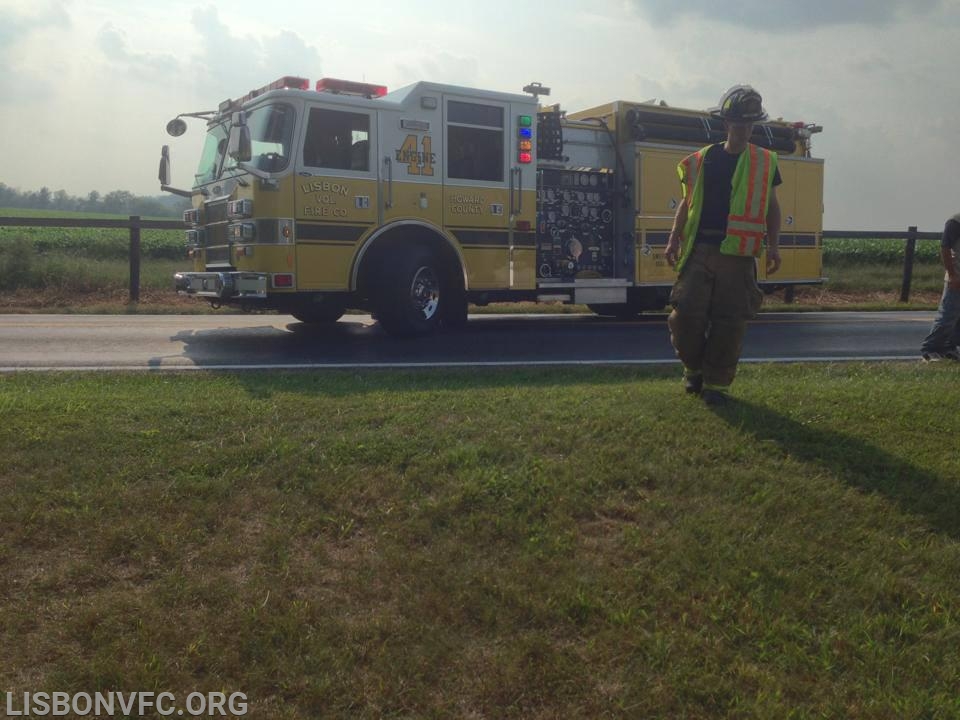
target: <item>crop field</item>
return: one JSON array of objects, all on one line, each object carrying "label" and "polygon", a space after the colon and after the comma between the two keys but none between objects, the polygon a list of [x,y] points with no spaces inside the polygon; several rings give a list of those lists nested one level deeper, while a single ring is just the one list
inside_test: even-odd
[{"label": "crop field", "polygon": [[[61,305],[67,297],[79,298],[92,295],[122,295],[128,286],[129,231],[91,228],[40,228],[0,227],[0,293],[39,293],[58,298]],[[824,274],[828,278],[822,289],[829,293],[877,294],[898,292],[901,283],[904,246],[902,241],[879,239],[828,239],[823,242]],[[182,231],[142,230],[141,286],[145,293],[176,300],[170,286],[173,272],[189,268]],[[922,240],[917,243],[912,287],[921,304],[935,302],[942,286],[938,241]],[[45,213],[0,208],[0,216],[39,216]],[[118,218],[114,216],[52,212],[49,216]],[[816,288],[798,295],[798,301],[821,295]]]}]

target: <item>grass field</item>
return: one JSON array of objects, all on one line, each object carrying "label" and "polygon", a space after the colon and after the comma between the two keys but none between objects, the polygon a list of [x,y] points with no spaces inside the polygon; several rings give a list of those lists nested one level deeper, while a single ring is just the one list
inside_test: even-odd
[{"label": "grass field", "polygon": [[253,718],[954,718],[960,716],[960,471],[956,451],[960,391],[956,366],[854,365],[747,366],[735,385],[740,402],[717,412],[682,394],[674,371],[628,369],[171,375],[57,374],[0,376],[0,494],[0,689],[8,691],[245,692]]}]

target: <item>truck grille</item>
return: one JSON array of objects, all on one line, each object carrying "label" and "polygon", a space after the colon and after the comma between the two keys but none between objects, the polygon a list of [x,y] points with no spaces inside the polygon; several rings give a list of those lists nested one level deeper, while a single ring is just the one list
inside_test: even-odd
[{"label": "truck grille", "polygon": [[227,221],[227,200],[218,200],[218,201],[207,203],[204,208],[204,221],[206,225],[223,222]]},{"label": "truck grille", "polygon": [[214,265],[221,267],[225,265],[231,266],[230,255],[230,246],[218,246],[216,247],[208,247],[206,251],[206,266]]}]

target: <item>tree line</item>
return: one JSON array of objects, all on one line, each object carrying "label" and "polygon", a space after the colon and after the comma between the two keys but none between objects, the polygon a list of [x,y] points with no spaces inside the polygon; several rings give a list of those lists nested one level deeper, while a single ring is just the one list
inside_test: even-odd
[{"label": "tree line", "polygon": [[189,199],[176,196],[138,196],[124,190],[115,190],[102,195],[96,191],[91,191],[86,197],[70,195],[62,189],[54,191],[45,186],[36,191],[22,191],[0,182],[0,207],[75,212],[82,212],[160,217],[181,217],[184,210],[189,209],[190,205]]}]

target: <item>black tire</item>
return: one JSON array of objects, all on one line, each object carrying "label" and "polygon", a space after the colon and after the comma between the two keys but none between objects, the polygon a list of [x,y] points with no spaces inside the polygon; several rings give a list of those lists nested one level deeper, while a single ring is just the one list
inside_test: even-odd
[{"label": "black tire", "polygon": [[468,303],[466,295],[462,287],[462,283],[458,283],[454,280],[449,283],[448,288],[451,284],[453,287],[449,289],[445,289],[446,294],[444,299],[445,301],[443,311],[442,324],[444,329],[453,330],[461,329],[467,326],[468,318]]},{"label": "black tire", "polygon": [[631,319],[637,316],[641,310],[630,303],[622,303],[620,304],[588,304],[587,307],[595,314],[602,317],[609,317],[626,320]]},{"label": "black tire", "polygon": [[669,291],[643,289],[638,292],[634,292],[629,295],[626,303],[606,304],[588,304],[587,306],[591,311],[600,316],[627,320],[635,318],[642,312],[662,310],[667,303]]},{"label": "black tire", "polygon": [[339,320],[345,312],[345,308],[341,303],[329,300],[321,304],[302,305],[291,310],[290,313],[296,319],[306,324],[316,325],[331,324]]},{"label": "black tire", "polygon": [[388,334],[400,337],[418,336],[435,332],[439,327],[446,311],[444,303],[449,301],[446,296],[450,281],[438,258],[426,248],[413,246],[401,249],[399,253],[380,263],[375,275],[374,292],[374,308],[378,321]]}]

